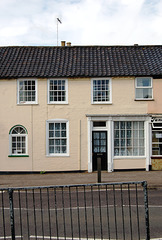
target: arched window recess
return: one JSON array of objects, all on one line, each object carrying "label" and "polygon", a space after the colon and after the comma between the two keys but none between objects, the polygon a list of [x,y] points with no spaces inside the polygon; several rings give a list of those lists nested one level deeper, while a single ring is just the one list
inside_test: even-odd
[{"label": "arched window recess", "polygon": [[24,126],[20,125],[16,125],[12,127],[9,132],[9,149],[10,153],[9,157],[26,157],[28,156],[27,139],[28,134],[27,130]]}]

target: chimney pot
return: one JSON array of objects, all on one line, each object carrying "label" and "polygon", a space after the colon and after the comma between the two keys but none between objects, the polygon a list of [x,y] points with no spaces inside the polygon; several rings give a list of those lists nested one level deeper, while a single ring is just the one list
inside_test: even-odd
[{"label": "chimney pot", "polygon": [[61,41],[61,46],[65,46],[66,41]]},{"label": "chimney pot", "polygon": [[67,46],[71,46],[71,42],[67,42]]}]

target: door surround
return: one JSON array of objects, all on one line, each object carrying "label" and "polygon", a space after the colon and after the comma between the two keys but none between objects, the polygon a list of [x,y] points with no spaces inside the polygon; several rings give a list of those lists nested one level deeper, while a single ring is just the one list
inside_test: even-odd
[{"label": "door surround", "polygon": [[[92,154],[92,132],[95,131],[107,131],[107,149],[109,149],[107,152],[107,170],[108,172],[112,172],[113,170],[113,165],[112,158],[113,160],[112,153],[112,138],[113,140],[112,133],[112,119],[110,119],[103,117],[88,117],[88,153],[88,172],[92,172],[93,171]],[[105,126],[103,123],[104,126],[94,126],[94,122],[105,122]]]}]

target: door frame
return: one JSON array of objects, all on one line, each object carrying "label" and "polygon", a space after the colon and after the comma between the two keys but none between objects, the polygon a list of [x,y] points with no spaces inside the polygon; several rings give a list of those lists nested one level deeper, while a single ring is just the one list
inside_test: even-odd
[{"label": "door frame", "polygon": [[[112,119],[108,119],[107,117],[89,117],[87,118],[88,122],[88,172],[92,172],[93,171],[92,164],[92,131],[107,131],[107,150],[108,148],[107,155],[107,170],[108,172],[112,172],[113,170],[113,158],[112,154],[113,144],[112,138],[113,140],[113,133],[112,128],[113,130],[112,123],[113,125]],[[95,121],[104,121],[106,122],[106,126],[104,127],[93,127],[93,122],[97,122]]]}]

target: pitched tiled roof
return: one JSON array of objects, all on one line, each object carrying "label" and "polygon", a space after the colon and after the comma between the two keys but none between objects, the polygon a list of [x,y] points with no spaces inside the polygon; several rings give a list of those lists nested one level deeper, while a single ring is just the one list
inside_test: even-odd
[{"label": "pitched tiled roof", "polygon": [[0,47],[0,78],[38,77],[42,78],[45,77],[89,77],[122,76],[150,76],[158,77],[162,76],[162,46],[158,46],[92,46],[48,47],[22,47],[24,46],[16,47]]}]

